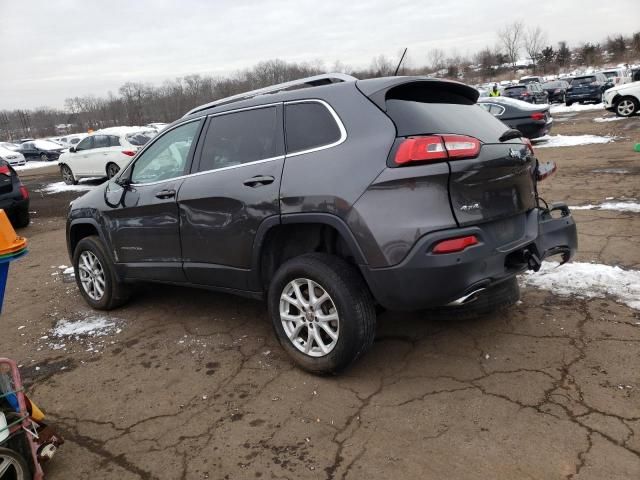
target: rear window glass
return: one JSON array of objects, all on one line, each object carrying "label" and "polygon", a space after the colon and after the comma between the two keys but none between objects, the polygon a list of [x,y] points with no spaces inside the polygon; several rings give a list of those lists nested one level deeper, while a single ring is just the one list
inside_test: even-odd
[{"label": "rear window glass", "polygon": [[425,103],[414,101],[390,99],[386,101],[387,113],[396,125],[398,136],[405,136],[437,133],[442,134],[446,133],[468,135],[472,136],[486,143],[496,142],[508,127],[482,107],[475,104]]},{"label": "rear window glass", "polygon": [[596,77],[594,76],[588,76],[584,77],[580,77],[574,78],[571,82],[571,86],[576,86],[587,85],[596,81]]},{"label": "rear window glass", "polygon": [[275,107],[269,107],[216,116],[212,118],[207,131],[200,160],[199,171],[207,171],[275,157],[281,154],[281,131],[278,127],[277,112]]},{"label": "rear window glass", "polygon": [[289,104],[285,106],[285,124],[287,151],[289,153],[294,153],[332,144],[340,140],[341,136],[340,129],[337,124],[331,113],[323,104],[316,102],[301,103]]},{"label": "rear window glass", "polygon": [[153,130],[148,130],[146,131],[142,131],[130,133],[126,134],[125,139],[132,145],[137,146],[141,146],[146,144],[149,140],[157,135],[157,131]]},{"label": "rear window glass", "polygon": [[505,93],[518,94],[519,94],[528,90],[527,89],[525,86],[516,86],[512,87],[509,87],[505,88]]}]

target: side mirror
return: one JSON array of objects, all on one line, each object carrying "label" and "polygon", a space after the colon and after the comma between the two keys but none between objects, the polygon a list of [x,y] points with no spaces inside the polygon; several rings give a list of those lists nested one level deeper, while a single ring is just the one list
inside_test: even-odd
[{"label": "side mirror", "polygon": [[76,153],[76,148],[77,147],[73,146],[69,148],[69,152],[74,153]]},{"label": "side mirror", "polygon": [[124,179],[110,180],[104,192],[104,198],[105,202],[108,206],[112,208],[116,208],[122,204],[129,184],[128,178],[124,183]]}]

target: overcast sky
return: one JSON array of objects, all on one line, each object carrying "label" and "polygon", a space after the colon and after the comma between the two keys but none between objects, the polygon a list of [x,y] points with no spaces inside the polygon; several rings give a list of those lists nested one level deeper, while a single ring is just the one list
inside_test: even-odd
[{"label": "overcast sky", "polygon": [[395,58],[403,47],[409,47],[409,61],[414,65],[427,64],[427,51],[436,47],[462,54],[473,53],[487,45],[497,45],[496,31],[507,22],[526,17],[526,23],[540,25],[547,33],[550,43],[565,40],[574,45],[584,41],[599,41],[614,33],[629,34],[640,28],[640,0],[536,0],[532,1],[450,0],[370,0],[366,1],[346,0],[188,0],[176,1],[154,0],[105,1],[37,0],[0,0],[0,109],[27,108],[44,105],[62,107],[66,97],[90,94],[105,95],[127,81],[141,81],[159,84],[164,80],[193,73],[223,74],[249,67],[262,60],[277,58],[291,61],[322,60],[329,66],[336,60],[354,67],[368,66],[373,56],[381,54]]}]

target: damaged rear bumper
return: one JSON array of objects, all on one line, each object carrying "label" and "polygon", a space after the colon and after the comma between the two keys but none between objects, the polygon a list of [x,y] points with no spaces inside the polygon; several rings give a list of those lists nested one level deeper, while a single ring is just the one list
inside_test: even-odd
[{"label": "damaged rear bumper", "polygon": [[[434,232],[420,238],[402,262],[392,267],[374,269],[361,266],[363,274],[376,300],[384,307],[393,310],[409,311],[446,305],[481,289],[487,288],[510,278],[528,269],[537,271],[544,259],[558,255],[562,263],[572,260],[577,250],[577,231],[575,222],[567,206],[563,204],[554,204],[548,209],[535,209],[512,219],[505,219],[476,226]],[[444,254],[432,253],[433,246],[444,239],[474,235],[479,239],[479,243],[459,252]],[[516,239],[505,243],[506,233],[517,232]],[[517,228],[510,224],[517,223]]]}]

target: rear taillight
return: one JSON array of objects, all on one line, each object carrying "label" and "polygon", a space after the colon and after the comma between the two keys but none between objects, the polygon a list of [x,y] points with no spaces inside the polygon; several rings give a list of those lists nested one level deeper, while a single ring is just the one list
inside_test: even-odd
[{"label": "rear taillight", "polygon": [[527,92],[523,92],[525,93],[520,94],[525,97],[529,96],[529,93]]},{"label": "rear taillight", "polygon": [[556,89],[555,88],[554,93],[560,93],[560,89]]},{"label": "rear taillight", "polygon": [[537,121],[542,120],[545,118],[545,114],[540,112],[534,112],[536,113],[532,113],[531,116],[532,119]]},{"label": "rear taillight", "polygon": [[137,151],[126,150],[121,152],[126,155],[131,157],[135,156],[136,152]]},{"label": "rear taillight", "polygon": [[532,144],[529,138],[524,137],[523,136],[522,141],[525,145],[527,145],[529,152],[530,150],[531,155],[535,155]]},{"label": "rear taillight", "polygon": [[438,254],[443,254],[459,252],[464,250],[468,247],[478,244],[479,242],[475,235],[471,235],[469,236],[461,237],[445,240],[438,242],[432,250],[433,253]]},{"label": "rear taillight", "polygon": [[429,135],[431,136],[409,137],[403,140],[396,152],[394,159],[395,165],[405,165],[414,162],[426,162],[450,159],[474,158],[478,155],[481,145],[479,140],[473,137],[458,135]]},{"label": "rear taillight", "polygon": [[25,199],[25,200],[29,198],[29,194],[28,190],[25,185],[20,185],[19,189],[23,199]]},{"label": "rear taillight", "polygon": [[0,174],[3,174],[9,176],[11,175],[11,172],[8,166],[7,165],[3,165],[1,166],[0,167]]}]

